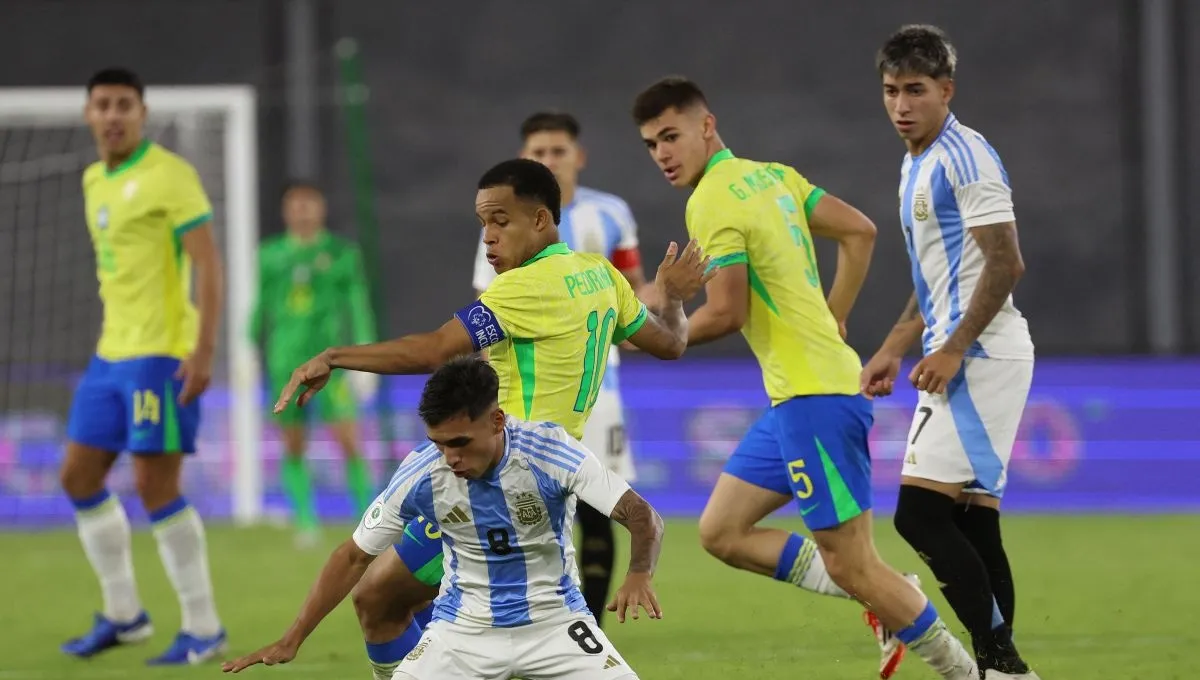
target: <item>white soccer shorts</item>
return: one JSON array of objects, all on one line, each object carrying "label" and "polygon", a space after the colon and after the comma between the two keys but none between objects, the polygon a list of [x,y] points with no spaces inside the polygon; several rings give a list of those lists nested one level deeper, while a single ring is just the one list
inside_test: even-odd
[{"label": "white soccer shorts", "polygon": [[902,475],[946,483],[967,483],[966,492],[1002,497],[1006,485],[1010,458],[1031,385],[1034,361],[966,358],[961,372],[951,382],[945,394],[937,395],[921,392],[908,437]]},{"label": "white soccer shorts", "polygon": [[589,418],[584,427],[582,443],[597,456],[606,467],[629,483],[635,481],[635,468],[625,426],[623,407],[618,390],[613,389],[601,389]]},{"label": "white soccer shorts", "polygon": [[613,646],[590,614],[577,614],[565,619],[535,623],[515,628],[476,628],[443,621],[431,623],[416,646],[397,667],[392,680],[508,680],[512,677],[533,680],[637,680],[637,676]]}]

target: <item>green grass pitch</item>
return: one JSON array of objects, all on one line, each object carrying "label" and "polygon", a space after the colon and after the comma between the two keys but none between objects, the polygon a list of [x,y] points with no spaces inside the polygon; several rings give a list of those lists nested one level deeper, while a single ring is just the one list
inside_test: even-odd
[{"label": "green grass pitch", "polygon": [[[1007,545],[1016,572],[1018,595],[1016,626],[1017,643],[1045,680],[1191,680],[1200,666],[1200,516],[1101,517],[1021,516],[1007,520]],[[611,639],[644,680],[709,680],[788,678],[865,680],[877,677],[878,650],[855,604],[814,596],[789,586],[727,568],[700,550],[694,521],[670,521],[656,583],[664,611],[664,620],[605,624]],[[167,646],[178,625],[178,608],[148,532],[135,534],[136,568],[142,596],[157,626],[150,645],[121,648],[87,662],[67,658],[57,650],[61,640],[84,631],[99,600],[96,584],[73,531],[36,534],[0,533],[0,631],[0,680],[221,678],[217,665],[177,669],[149,669],[143,659]],[[289,624],[328,551],[350,528],[327,527],[327,544],[317,551],[297,552],[285,530],[210,527],[209,547],[220,612],[229,631],[232,656],[274,640]],[[244,671],[242,678],[298,680],[371,678],[350,604],[343,603],[308,642],[292,665]],[[886,522],[880,522],[876,535],[881,553],[896,567],[921,573],[929,593],[933,579]],[[936,677],[911,656],[897,675],[903,680]],[[932,592],[935,603],[956,631],[962,631],[939,593]]]}]

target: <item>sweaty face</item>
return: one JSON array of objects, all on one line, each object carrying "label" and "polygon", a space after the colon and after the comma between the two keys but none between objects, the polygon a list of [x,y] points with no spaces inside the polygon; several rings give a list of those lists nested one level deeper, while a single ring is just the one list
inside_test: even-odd
[{"label": "sweaty face", "polygon": [[577,141],[564,131],[542,131],[533,133],[527,137],[521,152],[521,158],[537,161],[550,168],[561,188],[575,188],[578,174],[584,166],[585,156]]},{"label": "sweaty face", "polygon": [[553,223],[548,209],[517,197],[510,186],[497,186],[478,191],[476,202],[476,214],[481,223],[487,259],[498,274],[519,266],[537,253],[537,245],[541,240],[541,233]]},{"label": "sweaty face", "polygon": [[673,107],[663,112],[660,116],[641,125],[639,131],[652,158],[672,186],[679,187],[694,185],[701,177],[708,161],[708,143],[715,135],[715,118],[702,107],[685,112]]},{"label": "sweaty face", "polygon": [[502,458],[504,449],[504,432],[505,416],[502,410],[496,408],[472,421],[464,412],[436,426],[427,426],[427,435],[442,453],[454,473],[461,478],[478,479]]},{"label": "sweaty face", "polygon": [[326,205],[323,196],[318,192],[310,188],[304,187],[290,190],[284,195],[282,209],[282,217],[290,233],[303,238],[312,236],[317,230],[323,226],[326,218]]},{"label": "sweaty face", "polygon": [[918,146],[932,141],[949,111],[949,102],[953,95],[953,81],[946,78],[935,79],[925,75],[905,74],[884,74],[883,79],[884,104],[890,119],[899,134],[910,146]]},{"label": "sweaty face", "polygon": [[122,157],[131,154],[141,139],[147,110],[136,89],[123,85],[97,85],[90,91],[85,108],[85,119],[103,156],[108,157]]}]

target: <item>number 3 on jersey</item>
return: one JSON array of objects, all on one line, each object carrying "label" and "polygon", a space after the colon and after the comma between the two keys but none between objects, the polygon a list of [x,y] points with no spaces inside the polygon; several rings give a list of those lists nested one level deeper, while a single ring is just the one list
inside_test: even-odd
[{"label": "number 3 on jersey", "polygon": [[799,209],[795,200],[791,195],[778,197],[777,201],[790,231],[795,245],[804,247],[807,261],[807,265],[804,272],[806,279],[810,285],[816,287],[821,284],[817,273],[817,268],[811,244],[798,220]]},{"label": "number 3 on jersey", "polygon": [[616,311],[610,307],[604,314],[602,324],[596,310],[591,311],[587,319],[588,338],[585,349],[583,371],[573,411],[582,413],[596,401],[607,361],[607,354],[616,318]]}]

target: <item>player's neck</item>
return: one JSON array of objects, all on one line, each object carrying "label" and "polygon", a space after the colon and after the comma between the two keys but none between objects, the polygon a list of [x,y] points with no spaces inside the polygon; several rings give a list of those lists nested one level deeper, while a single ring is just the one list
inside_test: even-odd
[{"label": "player's neck", "polygon": [[127,151],[102,151],[100,155],[108,171],[113,171],[128,161],[137,154],[144,144],[144,140],[140,140]]},{"label": "player's neck", "polygon": [[727,149],[726,145],[724,144],[719,135],[714,135],[712,139],[706,143],[706,168],[695,179],[691,184],[692,188],[695,188],[706,174],[709,166],[712,162],[713,157]]},{"label": "player's neck", "polygon": [[950,116],[948,109],[928,134],[917,140],[906,140],[906,145],[911,156],[918,156],[922,154],[934,144],[945,128]]},{"label": "player's neck", "polygon": [[565,208],[573,202],[577,188],[576,186],[568,186],[564,185],[560,187],[561,193],[561,206]]},{"label": "player's neck", "polygon": [[299,243],[305,245],[309,245],[318,241],[325,231],[324,227],[319,227],[307,234],[293,231],[289,231],[290,238]]}]

